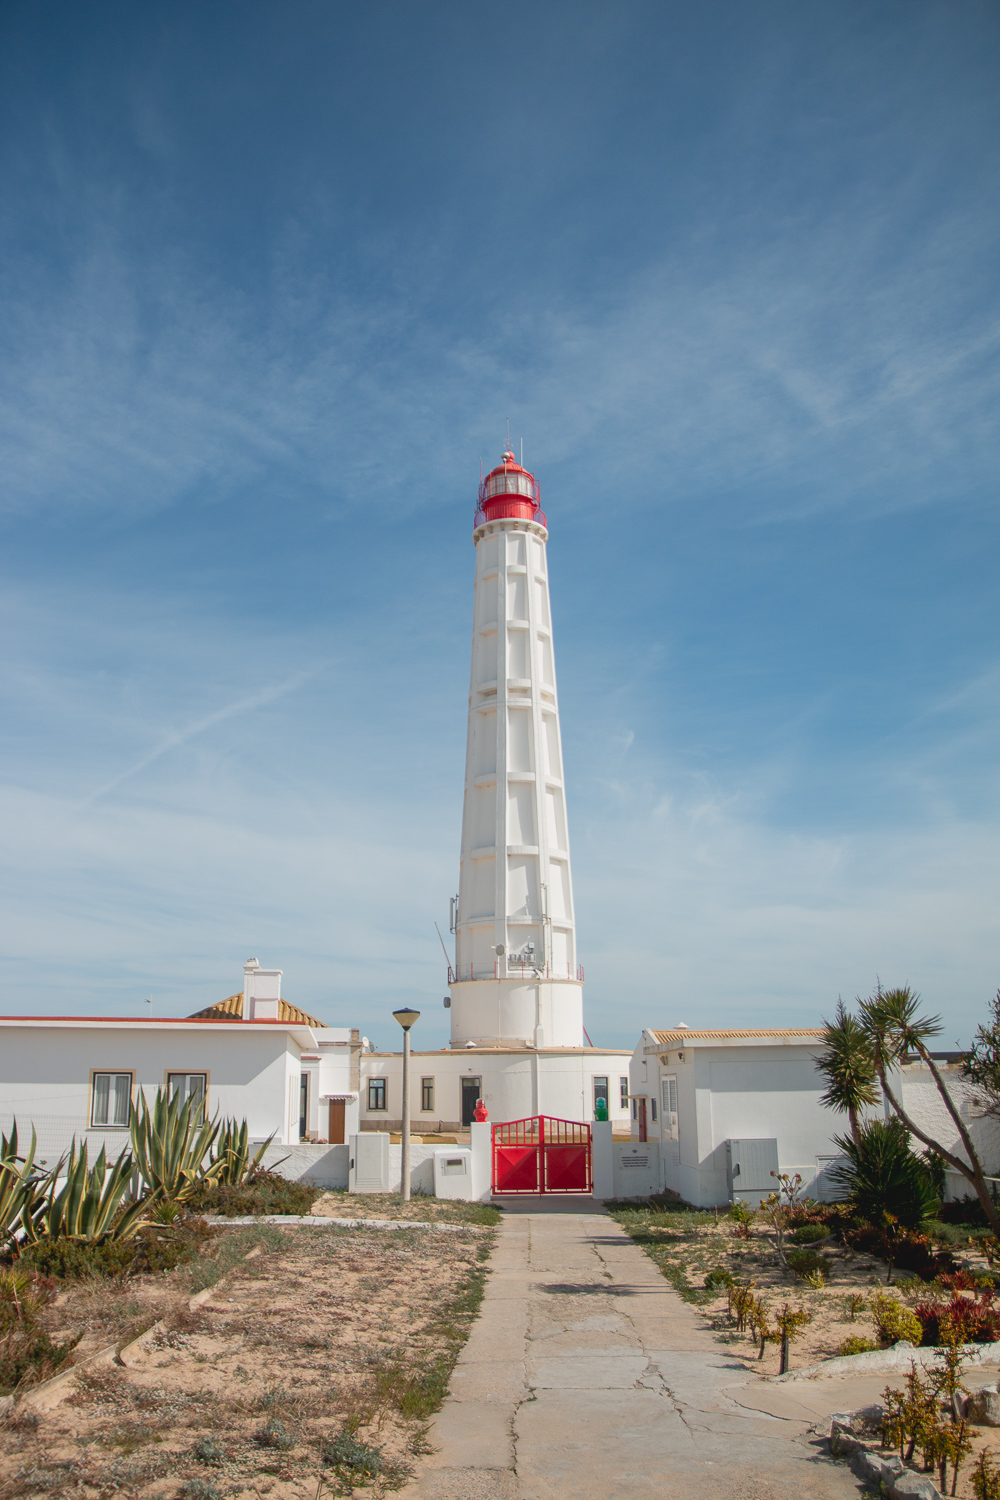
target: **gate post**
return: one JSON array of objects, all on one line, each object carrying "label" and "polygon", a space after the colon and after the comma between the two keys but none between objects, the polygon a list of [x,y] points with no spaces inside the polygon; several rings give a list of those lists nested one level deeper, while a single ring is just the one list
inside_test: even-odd
[{"label": "gate post", "polygon": [[613,1199],[614,1195],[612,1121],[598,1121],[591,1122],[593,1195],[595,1199]]},{"label": "gate post", "polygon": [[473,1121],[470,1126],[471,1164],[471,1201],[489,1202],[492,1190],[492,1125],[489,1121],[479,1122]]}]

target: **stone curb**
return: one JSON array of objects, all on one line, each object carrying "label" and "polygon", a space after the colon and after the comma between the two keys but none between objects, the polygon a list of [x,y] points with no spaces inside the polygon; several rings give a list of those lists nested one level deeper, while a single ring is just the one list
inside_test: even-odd
[{"label": "stone curb", "polygon": [[244,1226],[263,1223],[294,1226],[302,1225],[319,1227],[370,1228],[400,1230],[417,1228],[446,1232],[469,1232],[476,1234],[492,1232],[494,1226],[455,1224],[425,1221],[354,1218],[339,1218],[309,1215],[260,1215],[228,1218],[223,1216],[211,1216],[205,1221],[214,1226]]},{"label": "stone curb", "polygon": [[[924,1366],[938,1364],[943,1357],[943,1346],[916,1347],[901,1341],[888,1349],[838,1357],[770,1378],[773,1383],[781,1383],[869,1374],[891,1373],[896,1370],[908,1370],[913,1362]],[[973,1344],[964,1346],[964,1356],[969,1366],[1000,1364],[1000,1341],[988,1344]]]},{"label": "stone curb", "polygon": [[836,1413],[830,1419],[830,1452],[836,1458],[847,1458],[852,1472],[866,1485],[878,1488],[890,1500],[943,1500],[941,1493],[928,1476],[907,1469],[898,1457],[884,1458],[877,1452],[877,1443],[857,1437],[851,1429],[855,1413]]}]

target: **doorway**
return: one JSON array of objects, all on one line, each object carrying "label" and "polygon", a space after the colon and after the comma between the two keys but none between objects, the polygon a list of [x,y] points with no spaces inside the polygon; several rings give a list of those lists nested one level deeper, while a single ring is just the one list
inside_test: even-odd
[{"label": "doorway", "polygon": [[330,1144],[345,1144],[345,1119],[346,1105],[344,1100],[330,1100],[329,1105],[329,1121],[328,1140]]},{"label": "doorway", "polygon": [[308,1115],[308,1074],[302,1073],[300,1077],[299,1122],[299,1139],[305,1139],[307,1133]]},{"label": "doorway", "polygon": [[645,1097],[638,1098],[638,1137],[641,1142],[646,1142],[648,1138],[647,1119],[647,1101]]},{"label": "doorway", "polygon": [[481,1095],[481,1077],[461,1077],[461,1112],[462,1126],[465,1127],[473,1124],[476,1105]]}]

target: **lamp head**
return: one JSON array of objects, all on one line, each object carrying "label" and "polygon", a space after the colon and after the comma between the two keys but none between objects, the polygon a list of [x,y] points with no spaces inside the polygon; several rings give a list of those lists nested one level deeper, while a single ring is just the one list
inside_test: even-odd
[{"label": "lamp head", "polygon": [[404,1031],[408,1031],[420,1017],[420,1012],[410,1008],[401,1008],[393,1012],[394,1017],[400,1025]]}]

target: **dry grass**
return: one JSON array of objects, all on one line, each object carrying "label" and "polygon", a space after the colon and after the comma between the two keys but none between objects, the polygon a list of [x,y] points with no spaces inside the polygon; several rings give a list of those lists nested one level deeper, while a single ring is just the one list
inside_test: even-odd
[{"label": "dry grass", "polygon": [[[445,1235],[428,1230],[281,1229],[256,1225],[251,1233],[270,1232],[271,1244],[254,1259],[237,1262],[209,1300],[192,1314],[185,1309],[198,1267],[160,1278],[155,1300],[160,1316],[172,1291],[167,1328],[137,1365],[101,1368],[77,1377],[75,1396],[34,1424],[24,1406],[0,1432],[0,1500],[32,1495],[170,1497],[277,1496],[308,1500],[362,1490],[381,1496],[405,1484],[413,1454],[422,1451],[426,1421],[445,1394],[449,1373],[477,1309],[492,1237],[479,1229]],[[113,1314],[97,1287],[80,1288],[78,1309],[91,1326],[132,1328],[130,1311]],[[151,1288],[128,1288],[124,1292],[152,1312]],[[56,1311],[68,1323],[78,1311],[71,1292]],[[235,1247],[250,1248],[236,1228],[219,1237]]]},{"label": "dry grass", "polygon": [[315,1201],[310,1211],[315,1216],[343,1218],[390,1219],[443,1223],[494,1226],[500,1222],[502,1212],[491,1205],[418,1196],[405,1203],[395,1194],[374,1194],[352,1195],[344,1191],[326,1192]]}]

